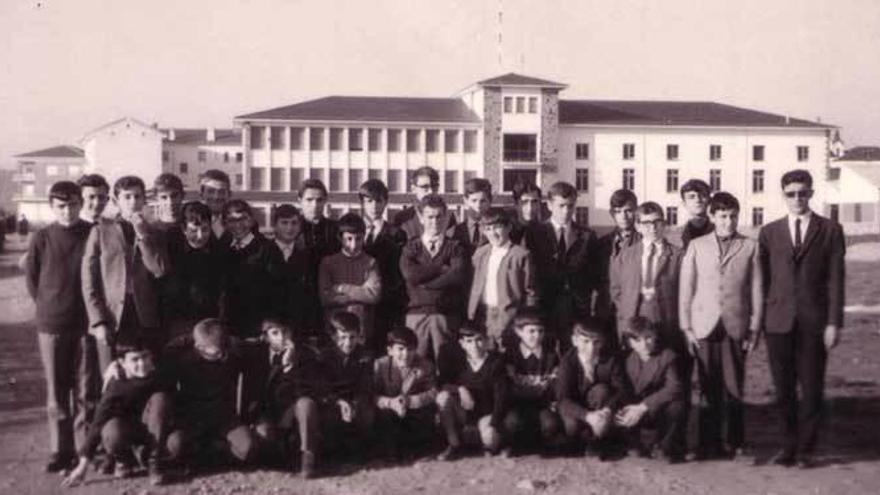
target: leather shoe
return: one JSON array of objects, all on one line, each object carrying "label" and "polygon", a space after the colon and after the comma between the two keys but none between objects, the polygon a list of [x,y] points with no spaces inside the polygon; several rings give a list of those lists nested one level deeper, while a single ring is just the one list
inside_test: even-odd
[{"label": "leather shoe", "polygon": [[785,449],[781,449],[769,459],[768,464],[773,464],[782,466],[786,467],[790,467],[794,465],[796,460],[795,454],[791,450]]},{"label": "leather shoe", "polygon": [[437,456],[437,461],[453,461],[461,457],[460,447],[456,446],[450,445],[442,452]]}]

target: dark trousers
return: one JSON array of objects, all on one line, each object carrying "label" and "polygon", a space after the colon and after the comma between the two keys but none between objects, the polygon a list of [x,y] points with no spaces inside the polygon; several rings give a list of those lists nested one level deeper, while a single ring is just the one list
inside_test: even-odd
[{"label": "dark trousers", "polygon": [[436,414],[436,406],[429,406],[418,409],[411,409],[406,411],[406,415],[401,418],[393,411],[386,409],[378,409],[376,413],[376,433],[383,443],[387,451],[392,454],[399,453],[403,450],[415,451],[424,448],[434,440],[436,432],[434,419]]},{"label": "dark trousers", "polygon": [[101,433],[103,447],[108,454],[119,457],[124,457],[130,454],[132,445],[146,445],[150,450],[152,455],[157,456],[161,454],[160,449],[164,444],[167,438],[171,415],[170,395],[159,391],[149,398],[140,418],[133,420],[132,418],[118,417],[110,419],[102,428]]},{"label": "dark trousers", "polygon": [[375,408],[370,401],[350,401],[349,403],[354,409],[355,415],[351,423],[346,423],[342,418],[339,406],[335,403],[328,403],[320,409],[322,440],[323,445],[327,450],[340,451],[344,454],[348,452],[365,448],[374,440],[374,428],[376,420],[376,413]]},{"label": "dark trousers", "polygon": [[538,405],[527,404],[512,407],[506,415],[503,422],[505,435],[514,444],[518,446],[537,443],[546,446],[551,444],[558,436],[562,430],[562,425],[559,415],[548,407],[542,407]]},{"label": "dark trousers", "polygon": [[[286,409],[277,422],[273,422],[267,419],[260,420],[255,427],[256,433],[262,440],[271,444],[276,444],[298,438],[298,450],[305,452],[315,452],[317,447],[319,433],[318,410],[316,402],[308,397],[301,397]],[[293,435],[294,431],[298,436]]]},{"label": "dark trousers", "polygon": [[[563,406],[560,410],[560,415],[563,426],[563,430],[567,438],[579,438],[588,443],[592,442],[595,438],[591,428],[586,422],[583,417],[579,417]],[[585,404],[582,404],[590,411],[600,410],[606,406],[611,395],[611,390],[608,385],[600,383],[592,386],[587,393]]]},{"label": "dark trousers", "polygon": [[[782,420],[782,429],[784,437],[784,448],[791,453],[801,452],[808,454],[812,453],[816,444],[823,411],[824,387],[824,380],[827,358],[822,332],[812,328],[805,328],[796,322],[792,330],[787,333],[766,333],[766,339],[770,368],[776,390],[778,410]],[[800,385],[801,401],[797,401],[797,389]]]},{"label": "dark trousers", "polygon": [[732,449],[741,448],[744,443],[744,414],[743,391],[745,371],[745,354],[742,348],[742,342],[731,338],[725,330],[723,325],[720,321],[711,334],[701,341],[696,360],[699,380],[700,394],[703,399],[699,411],[699,447],[704,452],[720,452],[724,446]]},{"label": "dark trousers", "polygon": [[111,329],[111,335],[107,335],[107,340],[96,340],[97,356],[97,364],[99,368],[99,377],[102,377],[107,368],[116,357],[115,344],[116,340],[122,336],[139,336],[147,341],[148,345],[155,356],[159,356],[167,338],[161,329],[142,326],[136,310],[133,295],[126,294],[121,317],[116,329]]},{"label": "dark trousers", "polygon": [[251,463],[256,460],[258,451],[256,437],[249,427],[235,420],[219,424],[211,424],[192,419],[188,421],[181,421],[181,427],[175,430],[169,435],[166,443],[169,456],[172,460],[192,459],[198,454],[213,446],[217,446],[223,452],[244,463]]},{"label": "dark trousers", "polygon": [[641,446],[641,433],[643,429],[652,429],[657,431],[658,439],[658,444],[663,452],[669,455],[677,455],[683,453],[685,446],[685,430],[687,423],[687,406],[684,399],[667,403],[654,412],[647,412],[638,424],[628,430],[626,435],[631,446]]},{"label": "dark trousers", "polygon": [[50,453],[55,454],[72,456],[77,448],[84,445],[88,426],[91,420],[100,395],[100,378],[94,365],[96,351],[94,337],[78,333],[83,329],[77,329],[77,335],[38,332],[38,346],[45,376],[47,395],[46,407],[48,423]]}]

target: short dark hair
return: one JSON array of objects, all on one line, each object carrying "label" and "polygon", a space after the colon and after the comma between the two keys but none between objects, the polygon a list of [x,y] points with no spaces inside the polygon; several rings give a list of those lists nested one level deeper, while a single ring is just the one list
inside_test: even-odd
[{"label": "short dark hair", "polygon": [[325,198],[328,196],[328,191],[324,183],[319,179],[313,178],[309,178],[302,182],[299,188],[298,193],[301,199],[307,189],[315,189],[320,190]]},{"label": "short dark hair", "polygon": [[387,336],[387,343],[388,347],[395,345],[402,345],[410,349],[416,348],[418,340],[414,331],[408,327],[402,326],[397,326],[390,331]]},{"label": "short dark hair", "polygon": [[343,331],[349,333],[360,333],[360,318],[354,313],[347,311],[334,311],[329,316],[329,320],[334,332]]},{"label": "short dark hair", "polygon": [[540,200],[542,197],[542,191],[537,185],[530,181],[518,181],[513,185],[512,194],[514,203],[518,204],[523,196],[529,194],[535,195]]},{"label": "short dark hair", "polygon": [[529,325],[536,325],[545,326],[545,324],[540,311],[534,307],[524,307],[517,312],[513,320],[513,327],[517,330]]},{"label": "short dark hair", "polygon": [[354,234],[359,234],[363,235],[365,232],[365,224],[363,218],[357,214],[352,212],[350,212],[343,215],[337,222],[338,231],[340,236],[345,233]]},{"label": "short dark hair", "polygon": [[680,189],[680,195],[683,200],[685,193],[690,192],[696,192],[700,195],[708,198],[711,193],[711,189],[709,185],[704,181],[700,179],[690,179],[683,184]]},{"label": "short dark hair", "polygon": [[628,204],[632,204],[634,207],[638,207],[638,199],[635,193],[627,189],[618,189],[612,193],[609,203],[611,209],[623,207]]},{"label": "short dark hair", "polygon": [[210,224],[212,219],[212,214],[210,208],[206,205],[198,201],[191,201],[185,203],[182,207],[181,211],[182,225],[194,224],[195,225],[200,226],[204,224]]},{"label": "short dark hair", "polygon": [[106,179],[102,175],[96,174],[86,174],[78,179],[77,184],[82,188],[86,187],[99,188],[103,187],[109,191],[110,187]]},{"label": "short dark hair", "polygon": [[369,179],[361,184],[358,193],[360,201],[362,201],[367,198],[377,201],[378,200],[387,202],[389,195],[389,191],[385,183],[378,179]]},{"label": "short dark hair", "polygon": [[264,334],[273,328],[277,328],[281,330],[281,332],[293,341],[294,333],[293,327],[281,320],[276,318],[264,318],[261,324],[261,334]]},{"label": "short dark hair", "polygon": [[114,345],[116,354],[119,358],[124,358],[126,354],[131,353],[152,352],[147,340],[140,334],[121,333],[116,340]]},{"label": "short dark hair", "polygon": [[464,182],[464,196],[466,197],[472,194],[479,193],[481,192],[487,194],[491,200],[492,194],[492,186],[491,182],[484,178],[471,178]]},{"label": "short dark hair", "polygon": [[209,169],[200,174],[199,178],[200,182],[203,180],[212,180],[216,181],[223,182],[228,190],[231,186],[231,182],[228,174],[222,170],[214,169]]},{"label": "short dark hair", "polygon": [[123,190],[130,190],[138,188],[145,194],[146,190],[145,184],[143,180],[136,176],[129,175],[121,177],[114,183],[113,192],[114,197],[118,197],[119,192]]},{"label": "short dark hair", "polygon": [[416,206],[418,213],[423,213],[424,208],[428,207],[435,208],[439,209],[446,213],[448,207],[442,197],[436,194],[428,194],[421,199]]},{"label": "short dark hair", "polygon": [[717,211],[722,210],[740,212],[740,204],[736,197],[729,193],[720,191],[713,194],[709,202],[709,211],[712,215]]},{"label": "short dark hair", "polygon": [[480,325],[474,322],[470,321],[465,321],[459,328],[457,334],[459,339],[466,337],[482,336],[482,337],[486,336],[486,329]]},{"label": "short dark hair", "polygon": [[64,202],[78,201],[82,201],[81,188],[75,183],[71,181],[60,181],[53,183],[49,190],[48,197],[51,204],[52,199]]},{"label": "short dark hair", "polygon": [[414,171],[412,178],[412,184],[416,184],[415,183],[419,177],[425,176],[429,178],[432,189],[438,189],[440,180],[439,173],[435,169],[429,166],[422,166]]},{"label": "short dark hair", "polygon": [[155,178],[153,185],[156,192],[163,191],[175,191],[182,194],[184,191],[184,186],[182,180],[177,175],[170,173],[163,173]]},{"label": "short dark hair", "polygon": [[300,210],[293,205],[285,203],[280,205],[276,207],[272,210],[271,219],[271,223],[273,226],[276,225],[279,220],[291,218],[302,217]]},{"label": "short dark hair", "polygon": [[558,196],[564,199],[569,199],[576,198],[578,194],[576,189],[571,183],[560,181],[553,184],[549,189],[547,193],[548,200],[552,200],[554,197]]},{"label": "short dark hair", "polygon": [[665,217],[663,209],[658,203],[652,201],[648,201],[639,205],[636,210],[636,217],[639,218],[646,215],[655,214],[659,215],[661,219],[665,220]]},{"label": "short dark hair", "polygon": [[797,169],[786,172],[781,179],[781,188],[784,188],[790,184],[795,183],[802,183],[812,190],[813,182],[813,178],[809,171],[802,169]]},{"label": "short dark hair", "polygon": [[598,337],[605,342],[608,338],[608,328],[604,321],[598,318],[591,317],[587,317],[574,322],[572,329],[572,335],[594,336]]},{"label": "short dark hair", "polygon": [[481,225],[490,225],[499,224],[505,226],[511,226],[513,222],[511,217],[505,208],[498,207],[491,207],[481,216],[479,221]]},{"label": "short dark hair", "polygon": [[639,338],[649,336],[658,337],[659,333],[659,327],[657,324],[646,318],[641,316],[635,316],[626,320],[623,330],[623,335],[628,338]]},{"label": "short dark hair", "polygon": [[252,218],[254,217],[252,207],[244,200],[235,198],[230,200],[224,204],[222,212],[222,216],[224,220],[232,213],[246,213]]}]

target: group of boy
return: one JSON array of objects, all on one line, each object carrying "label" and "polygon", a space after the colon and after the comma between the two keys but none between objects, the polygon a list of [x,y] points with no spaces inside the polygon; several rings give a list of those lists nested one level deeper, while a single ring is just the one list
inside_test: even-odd
[{"label": "group of boy", "polygon": [[[519,184],[514,192],[515,212],[493,205],[492,183],[476,177],[465,182],[460,223],[438,191],[439,173],[425,166],[413,174],[414,203],[386,221],[389,189],[374,178],[360,186],[361,214],[349,213],[334,221],[325,215],[329,192],[320,180],[306,179],[299,188],[300,209],[291,204],[276,205],[271,213],[272,239],[260,233],[255,212],[246,201],[232,197],[228,175],[212,169],[200,178],[199,200],[187,202],[180,178],[164,173],[154,181],[155,208],[145,213],[147,187],[139,177],[121,177],[111,189],[116,218],[103,218],[111,187],[98,175],[52,185],[48,198],[58,220],[34,235],[25,262],[29,290],[36,302],[40,352],[46,372],[51,455],[47,471],[71,470],[64,483],[80,482],[99,448],[105,451],[104,469],[125,476],[140,462],[155,482],[163,482],[168,466],[228,457],[249,465],[282,461],[313,477],[318,461],[347,455],[409,457],[432,445],[438,424],[447,438],[439,460],[458,459],[473,443],[492,456],[536,448],[547,454],[587,451],[604,458],[620,450],[680,462],[686,458],[686,424],[691,413],[692,373],[697,370],[700,433],[692,456],[745,458],[743,390],[745,358],[764,329],[764,305],[780,305],[788,287],[779,287],[786,254],[774,242],[758,243],[737,232],[738,200],[697,180],[687,181],[680,193],[691,217],[682,234],[683,250],[666,239],[664,210],[655,202],[639,203],[632,190],[616,190],[609,203],[616,228],[600,239],[574,219],[578,193],[573,185],[558,181],[544,194],[535,184]],[[797,223],[788,247],[798,259],[821,226],[824,248],[812,261],[825,259],[830,300],[822,317],[835,331],[804,352],[805,321],[799,313],[783,328],[767,329],[774,381],[781,391],[786,443],[773,462],[807,465],[815,445],[826,354],[836,344],[842,291],[842,233],[807,207],[813,178],[799,169],[783,175],[782,188]],[[799,434],[795,382],[808,389],[802,410],[807,432]],[[803,277],[796,262],[791,277]]]}]

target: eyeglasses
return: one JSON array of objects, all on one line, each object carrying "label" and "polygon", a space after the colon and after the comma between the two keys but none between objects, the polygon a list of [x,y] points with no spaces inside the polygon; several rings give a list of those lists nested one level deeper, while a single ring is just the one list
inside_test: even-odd
[{"label": "eyeglasses", "polygon": [[810,198],[813,194],[812,190],[807,189],[807,190],[789,191],[783,192],[787,198]]},{"label": "eyeglasses", "polygon": [[432,189],[432,185],[430,183],[426,184],[413,184],[414,188],[426,191]]}]

